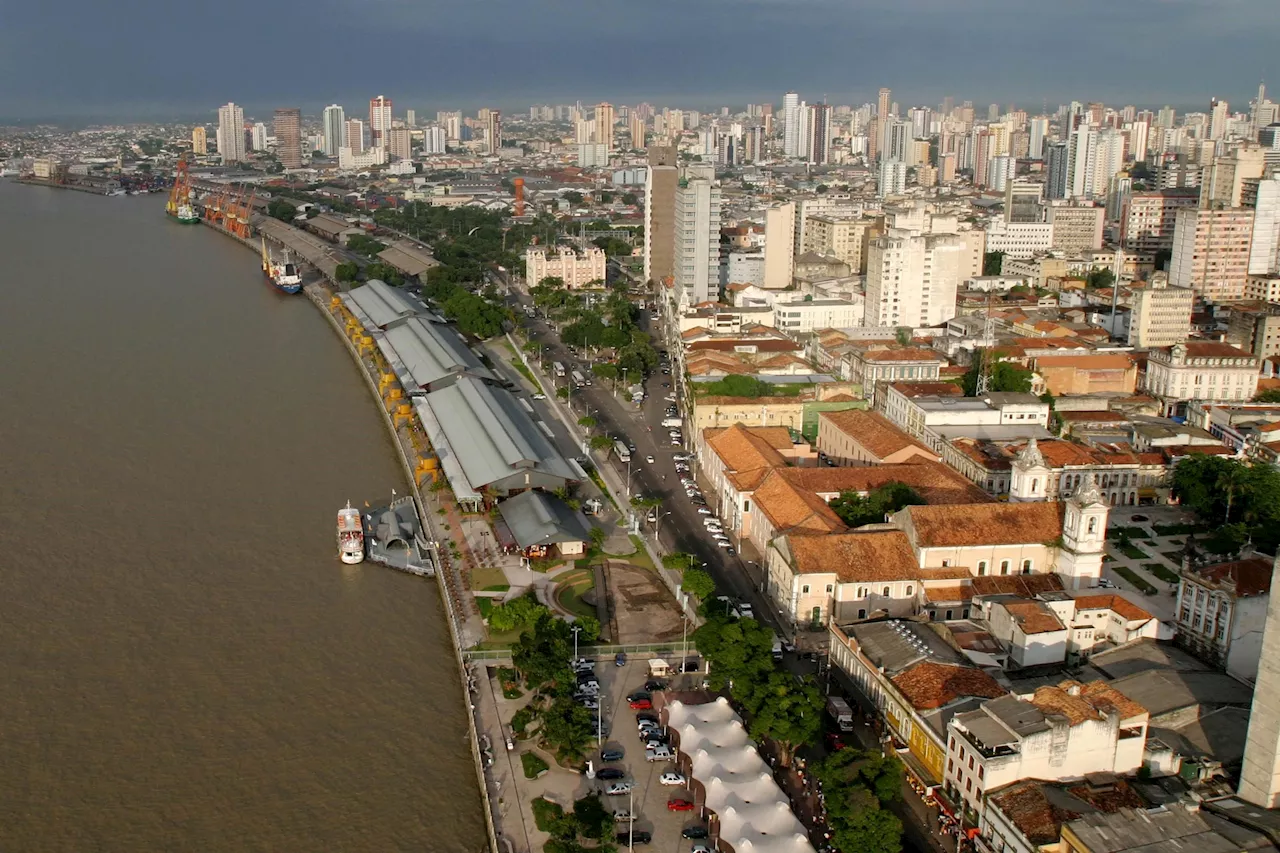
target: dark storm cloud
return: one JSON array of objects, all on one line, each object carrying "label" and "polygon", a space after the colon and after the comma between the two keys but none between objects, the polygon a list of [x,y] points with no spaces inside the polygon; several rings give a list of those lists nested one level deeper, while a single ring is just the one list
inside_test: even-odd
[{"label": "dark storm cloud", "polygon": [[1242,101],[1270,71],[1267,61],[1276,32],[1273,0],[472,0],[220,0],[200,4],[157,0],[63,0],[57,3],[9,3],[0,18],[0,117],[204,114],[230,99],[260,110],[293,103],[311,112],[334,100],[354,110],[378,92],[420,109],[493,105],[511,109],[539,100],[601,99],[711,106],[772,99],[793,88],[807,98],[859,103],[873,99],[879,85],[892,86],[899,101],[934,103],[944,95],[1036,107],[1075,98],[1151,103],[1200,104],[1214,94]]}]

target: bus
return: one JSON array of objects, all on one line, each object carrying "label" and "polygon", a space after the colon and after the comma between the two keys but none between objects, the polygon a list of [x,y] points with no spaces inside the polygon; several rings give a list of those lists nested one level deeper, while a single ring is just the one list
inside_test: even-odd
[{"label": "bus", "polygon": [[619,460],[624,463],[629,463],[631,457],[631,453],[627,444],[621,441],[616,441],[614,445],[614,450]]},{"label": "bus", "polygon": [[571,373],[571,377],[576,388],[582,388],[585,384],[585,380],[581,372],[576,370]]},{"label": "bus", "polygon": [[553,369],[555,374],[558,378],[562,378],[565,376],[566,372],[565,368],[563,364],[557,361],[558,362],[553,362]]}]

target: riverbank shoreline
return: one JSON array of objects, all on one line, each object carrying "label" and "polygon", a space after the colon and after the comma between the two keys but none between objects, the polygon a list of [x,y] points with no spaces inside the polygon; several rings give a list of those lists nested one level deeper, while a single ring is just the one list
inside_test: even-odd
[{"label": "riverbank shoreline", "polygon": [[[452,567],[441,562],[439,550],[434,543],[443,541],[437,532],[434,521],[426,512],[426,502],[419,487],[415,470],[395,422],[383,399],[377,380],[330,307],[332,301],[343,288],[323,270],[313,267],[320,279],[304,286],[303,291],[309,301],[317,308],[346,348],[376,403],[395,449],[428,538],[432,542],[431,557],[437,569],[435,578],[445,613],[459,678],[458,686],[464,701],[468,730],[468,739],[483,805],[489,850],[493,853],[503,853],[498,841],[495,812],[496,802],[489,792],[480,743],[477,717],[478,707],[471,697],[477,676],[487,678],[482,665],[480,676],[475,675],[465,658],[465,647],[460,627],[460,615],[450,593],[454,580]],[[214,231],[237,241],[257,255],[261,248],[251,240],[226,231],[215,225],[207,223]],[[273,243],[284,244],[273,236],[267,236]]]}]

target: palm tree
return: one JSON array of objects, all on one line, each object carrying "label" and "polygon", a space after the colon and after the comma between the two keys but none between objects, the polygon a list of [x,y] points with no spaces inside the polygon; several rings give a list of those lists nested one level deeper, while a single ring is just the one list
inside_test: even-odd
[{"label": "palm tree", "polygon": [[1238,463],[1228,465],[1219,474],[1215,482],[1215,487],[1226,493],[1226,511],[1223,522],[1224,525],[1229,524],[1232,507],[1237,492],[1241,491],[1246,487],[1248,480],[1248,469],[1243,465]]}]

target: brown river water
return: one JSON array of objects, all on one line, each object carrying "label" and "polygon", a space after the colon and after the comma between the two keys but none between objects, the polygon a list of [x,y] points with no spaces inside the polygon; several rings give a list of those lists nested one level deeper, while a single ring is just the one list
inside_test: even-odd
[{"label": "brown river water", "polygon": [[108,198],[0,181],[0,617],[0,851],[478,851],[484,847],[483,822],[456,669],[435,584],[371,565],[343,568],[335,558],[335,512],[349,498],[359,507],[403,489],[403,473],[367,389],[338,338],[306,297],[279,295],[264,282],[253,253],[211,230],[167,221],[161,195]]}]

